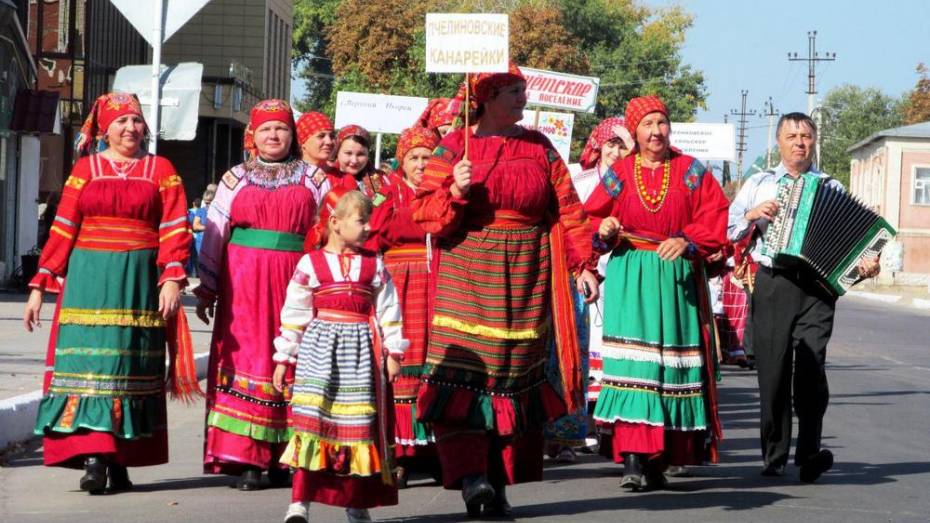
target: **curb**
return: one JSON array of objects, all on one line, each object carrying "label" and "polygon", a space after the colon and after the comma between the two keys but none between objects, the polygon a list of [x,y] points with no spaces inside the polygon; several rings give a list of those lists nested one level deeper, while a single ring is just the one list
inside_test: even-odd
[{"label": "curb", "polygon": [[[34,437],[33,431],[39,404],[43,396],[41,389],[7,399],[0,400],[0,452],[7,448],[10,444],[25,441]],[[195,353],[195,362],[198,379],[203,379],[206,375],[209,352]]]},{"label": "curb", "polygon": [[905,298],[905,296],[900,295],[877,293],[865,291],[859,291],[849,290],[845,295],[884,303],[894,303],[908,307],[925,310],[930,309],[930,299],[914,298]]}]

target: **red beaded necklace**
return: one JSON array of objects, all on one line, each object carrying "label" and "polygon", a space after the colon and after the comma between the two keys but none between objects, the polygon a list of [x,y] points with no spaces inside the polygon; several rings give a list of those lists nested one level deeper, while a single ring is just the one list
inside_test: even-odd
[{"label": "red beaded necklace", "polygon": [[666,157],[663,167],[663,175],[661,187],[658,194],[654,196],[648,193],[642,174],[642,162],[641,155],[637,154],[635,157],[634,178],[639,199],[646,210],[653,213],[657,213],[663,205],[668,192],[670,177],[670,159]]}]

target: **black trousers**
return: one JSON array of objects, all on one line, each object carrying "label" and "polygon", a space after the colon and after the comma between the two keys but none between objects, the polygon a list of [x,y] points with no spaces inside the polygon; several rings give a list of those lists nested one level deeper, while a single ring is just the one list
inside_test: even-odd
[{"label": "black trousers", "polygon": [[760,393],[761,413],[760,431],[763,460],[766,465],[785,465],[788,460],[792,431],[792,395],[795,414],[798,418],[798,436],[795,454],[795,464],[800,465],[820,450],[823,417],[828,404],[829,392],[825,370],[826,347],[832,333],[836,298],[823,290],[812,276],[802,271],[793,270],[785,271],[761,267],[756,277],[751,303],[751,327]]}]

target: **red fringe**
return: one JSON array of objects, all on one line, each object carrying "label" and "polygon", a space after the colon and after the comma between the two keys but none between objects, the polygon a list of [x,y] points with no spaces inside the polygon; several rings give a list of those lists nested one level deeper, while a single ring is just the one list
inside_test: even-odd
[{"label": "red fringe", "polygon": [[172,398],[187,403],[192,403],[196,397],[204,397],[204,392],[200,389],[193,352],[193,344],[186,315],[183,308],[179,308],[178,313],[167,321],[167,341],[170,358],[169,363],[169,374],[167,389]]},{"label": "red fringe", "polygon": [[552,304],[552,318],[554,326],[557,353],[565,403],[569,412],[573,412],[585,404],[580,347],[576,330],[574,305],[564,237],[564,232],[560,223],[556,222],[550,229],[551,266]]},{"label": "red fringe", "polygon": [[395,440],[405,440],[409,441],[415,438],[413,430],[413,411],[412,404],[408,403],[394,403],[395,427]]}]

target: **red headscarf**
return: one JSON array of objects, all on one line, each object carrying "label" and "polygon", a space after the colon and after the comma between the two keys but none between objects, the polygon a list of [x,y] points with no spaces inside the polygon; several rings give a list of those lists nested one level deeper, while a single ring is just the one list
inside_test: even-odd
[{"label": "red headscarf", "polygon": [[291,157],[299,157],[299,146],[296,135],[296,127],[293,116],[293,111],[287,102],[279,99],[268,99],[259,102],[252,108],[248,125],[245,131],[243,147],[248,153],[250,158],[258,158],[258,151],[254,141],[254,131],[263,124],[272,121],[282,122],[289,126],[292,132],[291,151]]},{"label": "red headscarf", "polygon": [[358,189],[345,186],[335,186],[328,191],[323,197],[320,203],[317,221],[308,233],[305,239],[304,246],[305,253],[323,247],[322,243],[326,241],[326,229],[330,218],[334,212],[337,204],[345,194]]},{"label": "red headscarf", "polygon": [[430,129],[422,127],[412,127],[404,130],[398,141],[395,157],[398,165],[398,170],[402,171],[404,158],[409,151],[415,148],[422,147],[432,150],[439,144],[440,140],[439,135]]},{"label": "red headscarf", "polygon": [[296,124],[298,144],[302,146],[310,137],[321,131],[329,130],[330,131],[334,130],[334,126],[331,120],[325,114],[318,112],[309,112],[301,115]]},{"label": "red headscarf", "polygon": [[99,96],[92,107],[75,140],[75,150],[81,155],[90,153],[91,148],[104,137],[110,124],[120,117],[129,114],[134,114],[144,119],[140,103],[135,94],[114,92]]},{"label": "red headscarf", "polygon": [[627,128],[632,136],[636,137],[636,129],[643,118],[650,113],[659,112],[668,117],[668,112],[664,103],[656,96],[645,96],[632,99],[628,104],[625,113],[625,120]]},{"label": "red headscarf", "polygon": [[[511,61],[507,73],[480,73],[466,75],[470,92],[470,106],[468,110],[472,111],[477,110],[480,105],[490,99],[499,89],[520,82],[526,82],[525,78],[517,65]],[[448,111],[457,117],[454,125],[458,126],[464,123],[463,114],[466,90],[464,82],[458,92],[448,105]]]},{"label": "red headscarf", "polygon": [[361,126],[352,124],[354,125],[348,125],[340,130],[336,139],[336,150],[338,150],[339,146],[346,139],[353,136],[362,138],[366,142],[370,143],[370,135],[368,131]]},{"label": "red headscarf", "polygon": [[447,98],[434,98],[429,101],[426,108],[417,120],[415,126],[426,128],[438,132],[439,127],[445,125],[452,125],[456,115],[448,111],[448,107],[451,99]]},{"label": "red headscarf", "polygon": [[581,155],[579,161],[583,169],[589,169],[595,167],[600,159],[602,146],[611,140],[618,138],[622,141],[628,150],[632,150],[635,145],[635,143],[629,131],[624,125],[624,117],[609,117],[598,124],[592,131]]}]

